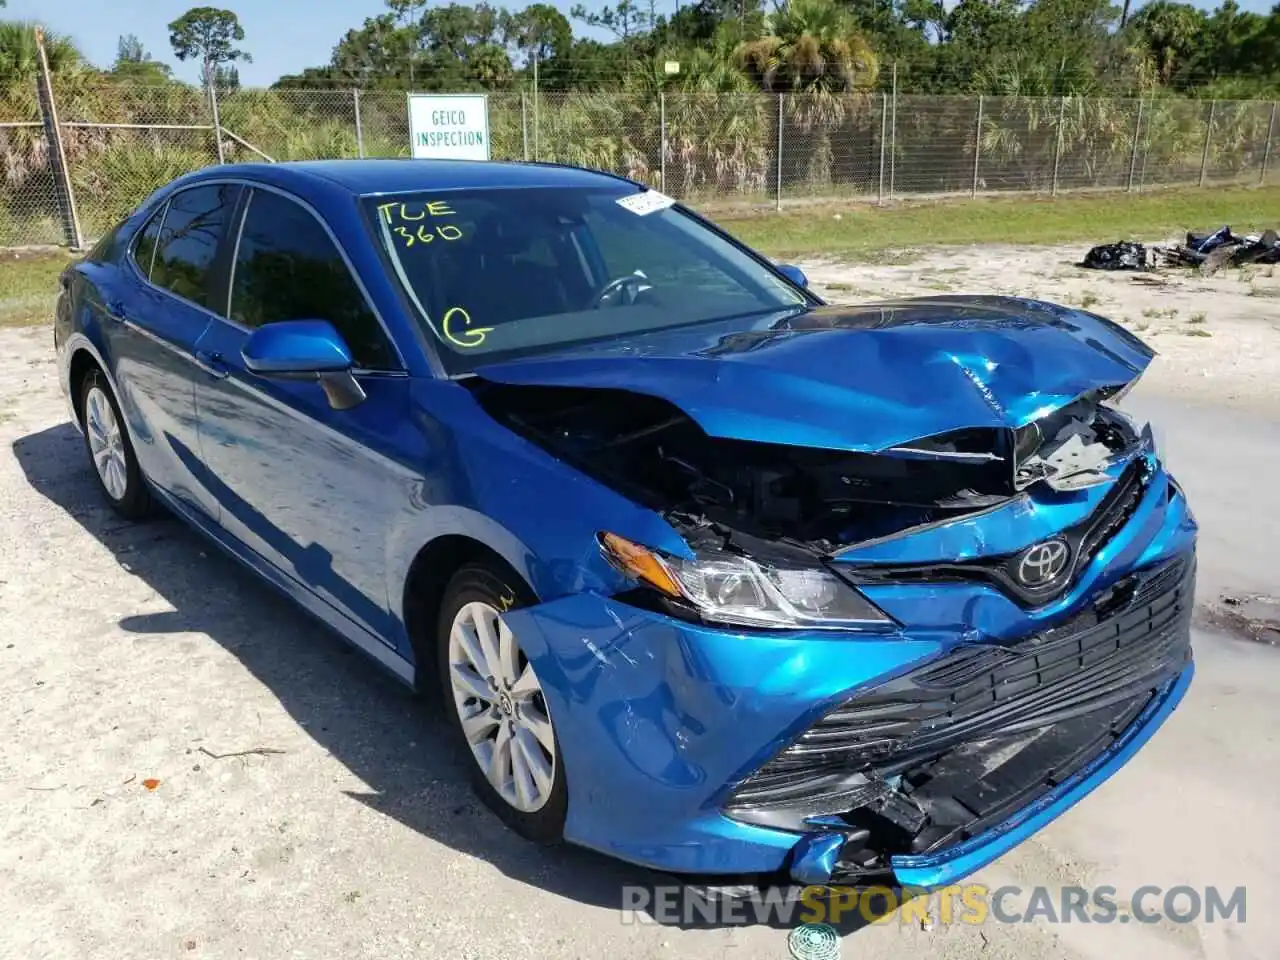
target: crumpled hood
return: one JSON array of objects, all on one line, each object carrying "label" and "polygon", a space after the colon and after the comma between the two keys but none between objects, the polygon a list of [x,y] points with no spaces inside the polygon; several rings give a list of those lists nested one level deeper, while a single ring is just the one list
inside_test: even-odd
[{"label": "crumpled hood", "polygon": [[786,318],[670,330],[580,347],[535,359],[480,366],[474,371],[481,378],[506,384],[619,389],[659,397],[677,406],[713,437],[870,452],[962,428],[1020,427],[1069,403],[1092,389],[1125,385],[1141,373],[1154,355],[1142,342],[1116,324],[1093,315],[1037,301],[1012,298],[951,296],[852,306],[826,306]]}]

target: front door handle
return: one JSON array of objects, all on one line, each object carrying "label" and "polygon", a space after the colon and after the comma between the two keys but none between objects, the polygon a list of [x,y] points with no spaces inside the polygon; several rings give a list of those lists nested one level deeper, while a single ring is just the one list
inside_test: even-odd
[{"label": "front door handle", "polygon": [[196,363],[207,373],[216,379],[222,379],[229,375],[230,369],[221,354],[213,351],[196,350],[194,356]]}]

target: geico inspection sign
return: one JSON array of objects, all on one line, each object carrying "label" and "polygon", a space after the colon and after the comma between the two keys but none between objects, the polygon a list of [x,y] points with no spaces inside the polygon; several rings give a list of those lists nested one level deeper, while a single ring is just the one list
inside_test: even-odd
[{"label": "geico inspection sign", "polygon": [[438,94],[408,94],[408,103],[412,158],[488,160],[490,156],[490,139],[486,96],[481,94],[442,95]]}]

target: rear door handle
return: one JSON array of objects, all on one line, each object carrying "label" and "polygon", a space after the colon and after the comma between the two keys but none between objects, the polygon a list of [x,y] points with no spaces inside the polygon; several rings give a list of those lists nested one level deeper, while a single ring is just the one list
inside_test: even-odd
[{"label": "rear door handle", "polygon": [[213,351],[196,350],[194,354],[195,361],[206,373],[217,379],[222,379],[229,375],[230,369],[221,354]]},{"label": "rear door handle", "polygon": [[112,320],[119,323],[125,322],[125,308],[122,300],[108,300],[105,304],[108,317]]}]

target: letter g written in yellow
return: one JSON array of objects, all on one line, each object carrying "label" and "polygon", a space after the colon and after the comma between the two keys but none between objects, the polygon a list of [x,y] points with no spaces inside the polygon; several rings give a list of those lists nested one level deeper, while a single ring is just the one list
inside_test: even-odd
[{"label": "letter g written in yellow", "polygon": [[461,307],[453,307],[444,313],[442,321],[442,331],[445,338],[455,345],[464,348],[474,348],[483,344],[487,335],[493,328],[480,327],[476,328],[471,328],[472,319],[465,309]]}]

